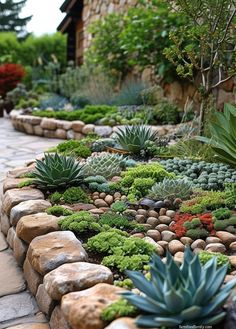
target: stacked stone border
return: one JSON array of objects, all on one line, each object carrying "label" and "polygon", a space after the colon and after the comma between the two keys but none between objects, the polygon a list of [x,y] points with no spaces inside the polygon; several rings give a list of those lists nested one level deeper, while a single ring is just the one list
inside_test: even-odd
[{"label": "stacked stone border", "polygon": [[[110,137],[113,133],[117,131],[118,126],[110,127],[112,126],[102,126],[91,124],[86,124],[83,122],[78,120],[76,121],[69,121],[46,118],[37,117],[35,116],[22,114],[22,110],[13,110],[10,115],[13,127],[17,130],[25,133],[31,135],[42,136],[48,138],[55,138],[67,140],[68,139],[74,139],[78,140],[83,138],[90,133],[95,133],[102,137]],[[156,130],[160,136],[169,135],[173,133],[180,128],[182,124],[176,125],[168,125],[152,126],[153,130]]]},{"label": "stacked stone border", "polygon": [[[71,231],[59,231],[58,222],[59,218],[48,214],[44,211],[51,206],[50,202],[45,200],[44,195],[39,189],[28,187],[18,188],[18,183],[26,179],[19,177],[33,169],[34,162],[25,167],[17,168],[9,172],[3,184],[1,223],[1,230],[5,236],[17,262],[23,269],[28,288],[35,297],[40,309],[46,316],[52,329],[78,329],[103,328],[113,329],[113,324],[108,326],[99,318],[103,308],[120,298],[118,294],[122,289],[112,285],[113,281],[113,273],[106,267],[101,265],[89,263],[88,256],[81,243]],[[127,328],[136,328],[131,319],[124,319]]]}]

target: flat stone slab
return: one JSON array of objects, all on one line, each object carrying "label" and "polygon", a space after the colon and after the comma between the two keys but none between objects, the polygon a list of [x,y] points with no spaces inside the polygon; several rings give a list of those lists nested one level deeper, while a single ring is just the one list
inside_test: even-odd
[{"label": "flat stone slab", "polygon": [[39,213],[44,211],[51,206],[51,203],[45,200],[30,200],[22,202],[21,203],[15,206],[11,209],[10,216],[10,223],[14,226],[16,226],[21,217],[32,214]]},{"label": "flat stone slab", "polygon": [[3,201],[2,208],[4,212],[8,215],[9,215],[12,208],[16,205],[24,201],[33,200],[44,199],[44,195],[43,194],[40,190],[32,188],[24,188],[20,189],[12,189],[7,191],[4,196]]},{"label": "flat stone slab", "polygon": [[4,234],[0,232],[0,251],[2,251],[8,248],[8,245],[5,238]]},{"label": "flat stone slab", "polygon": [[[0,253],[0,296],[5,296],[10,294],[14,294],[20,292],[24,290],[26,286],[25,283],[21,269],[18,266],[12,252],[9,250],[1,252]],[[0,320],[1,318],[1,306],[0,308]]]},{"label": "flat stone slab", "polygon": [[22,293],[5,296],[1,298],[0,299],[0,323],[6,321],[8,321],[12,319],[16,319],[24,316],[36,314],[39,310],[35,301],[35,300],[32,295],[27,292],[22,292]]},{"label": "flat stone slab", "polygon": [[22,324],[11,327],[8,328],[10,329],[50,329],[48,324],[46,323],[24,323],[26,324]]},{"label": "flat stone slab", "polygon": [[43,275],[53,270],[63,264],[68,263],[87,261],[88,256],[82,245],[72,232],[69,231],[59,232],[54,232],[41,236],[37,237],[31,242],[27,253],[27,257],[33,268],[39,273]]},{"label": "flat stone slab", "polygon": [[29,315],[20,318],[14,319],[10,319],[9,321],[1,322],[0,323],[0,329],[3,329],[15,328],[15,326],[21,326],[20,328],[24,329],[27,325],[43,324],[47,324],[48,322],[45,316],[42,312],[37,312],[37,314]]}]

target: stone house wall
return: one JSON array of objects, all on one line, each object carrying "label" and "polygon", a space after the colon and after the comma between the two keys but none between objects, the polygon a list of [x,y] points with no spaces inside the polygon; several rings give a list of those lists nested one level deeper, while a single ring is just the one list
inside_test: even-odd
[{"label": "stone house wall", "polygon": [[113,13],[113,12],[118,13],[127,11],[129,7],[133,7],[137,5],[138,1],[139,0],[84,0],[84,6],[82,15],[82,19],[84,24],[84,49],[88,48],[92,36],[89,34],[88,30],[88,26],[93,22],[97,20],[100,20],[108,14]]}]

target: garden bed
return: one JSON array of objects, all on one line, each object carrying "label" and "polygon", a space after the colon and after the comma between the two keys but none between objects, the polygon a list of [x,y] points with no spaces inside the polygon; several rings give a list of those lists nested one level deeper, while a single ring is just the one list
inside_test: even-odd
[{"label": "garden bed", "polygon": [[[10,115],[13,127],[17,130],[25,133],[30,135],[43,136],[49,138],[55,138],[67,140],[72,139],[78,140],[82,138],[91,133],[94,133],[100,136],[104,137],[108,137],[112,135],[117,130],[117,126],[112,127],[108,125],[101,126],[101,125],[90,124],[86,124],[80,120],[72,121],[59,120],[51,118],[44,118],[38,117],[31,115],[25,115],[22,111],[18,110],[13,110]],[[170,125],[169,123],[168,125],[152,126],[155,131],[161,136],[174,134],[176,130],[180,129],[184,124]]]}]

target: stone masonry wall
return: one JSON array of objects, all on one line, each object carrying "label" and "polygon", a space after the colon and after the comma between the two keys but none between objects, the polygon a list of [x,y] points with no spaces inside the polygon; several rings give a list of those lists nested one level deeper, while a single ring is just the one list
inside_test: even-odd
[{"label": "stone masonry wall", "polygon": [[137,5],[138,0],[84,0],[84,6],[82,18],[83,18],[84,26],[84,49],[88,48],[89,44],[90,44],[91,36],[88,32],[88,26],[94,21],[99,20],[106,16],[106,15],[114,12],[118,13],[127,11],[128,7],[133,7]]}]

